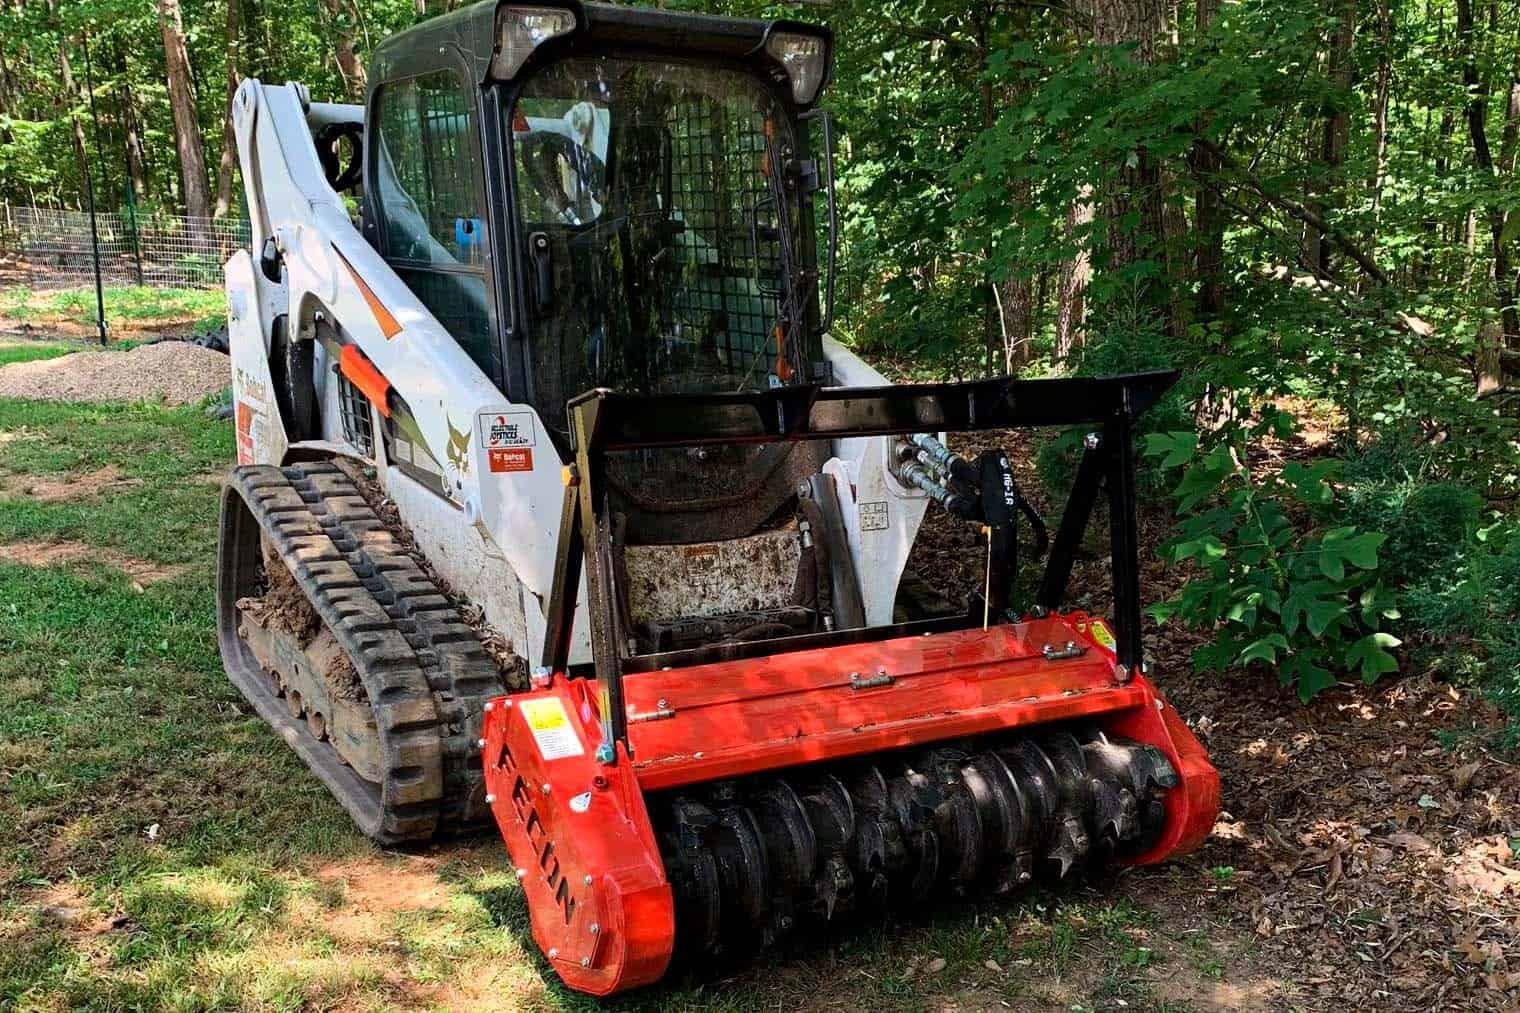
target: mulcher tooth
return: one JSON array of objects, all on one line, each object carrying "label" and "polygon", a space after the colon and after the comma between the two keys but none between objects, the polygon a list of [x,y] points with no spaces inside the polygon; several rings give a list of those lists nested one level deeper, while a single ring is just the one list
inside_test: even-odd
[{"label": "mulcher tooth", "polygon": [[760,829],[751,810],[735,801],[731,786],[726,786],[716,794],[721,806],[712,836],[712,849],[717,861],[719,877],[726,902],[723,907],[724,936],[736,940],[745,940],[759,932],[761,946],[773,942],[769,905],[771,893],[769,868]]},{"label": "mulcher tooth", "polygon": [[964,779],[962,772],[969,757],[959,750],[938,749],[927,754],[925,766],[935,780],[941,798],[935,809],[934,827],[940,842],[945,866],[944,874],[951,888],[960,893],[978,881],[984,856],[984,843],[980,816],[975,799]]},{"label": "mulcher tooth", "polygon": [[1023,790],[1028,803],[1029,827],[1026,837],[1030,842],[1031,851],[1035,856],[1055,834],[1061,795],[1055,769],[1048,756],[1029,740],[1022,738],[996,752],[1005,761]]},{"label": "mulcher tooth", "polygon": [[1131,833],[1120,838],[1131,849],[1143,848],[1158,835],[1165,823],[1165,809],[1159,797],[1179,783],[1178,775],[1165,755],[1153,746],[1139,743],[1114,741],[1099,729],[1089,729],[1081,734],[1083,752],[1094,775],[1124,788],[1135,802],[1135,826]]},{"label": "mulcher tooth", "polygon": [[855,870],[860,906],[882,912],[890,902],[890,879],[909,865],[910,860],[898,823],[888,813],[889,800],[887,782],[878,767],[867,765],[855,770],[848,780],[848,792],[854,801],[857,814],[855,840],[849,854],[850,865]]},{"label": "mulcher tooth", "polygon": [[1032,828],[1028,802],[1020,785],[1005,761],[996,753],[988,751],[971,758],[962,766],[961,775],[975,803],[980,820],[985,851],[984,861],[992,873],[993,892],[1002,893],[1029,881],[1032,876],[1032,853],[1029,839]]},{"label": "mulcher tooth", "polygon": [[940,801],[940,793],[934,779],[911,764],[905,764],[898,774],[888,779],[888,794],[891,811],[900,825],[909,861],[903,884],[911,901],[923,902],[932,896],[938,883],[941,866],[940,841],[935,829],[937,811]]},{"label": "mulcher tooth", "polygon": [[827,920],[852,910],[855,904],[855,881],[845,854],[855,835],[856,815],[850,794],[841,781],[833,775],[825,775],[802,793],[802,804],[813,828],[822,862],[813,883],[816,910]]},{"label": "mulcher tooth", "polygon": [[709,835],[717,823],[717,817],[705,804],[682,796],[671,803],[672,827],[664,836],[666,873],[673,890],[677,930],[680,935],[680,949],[684,952],[708,952],[717,948],[722,918],[721,890],[717,859],[709,845]]},{"label": "mulcher tooth", "polygon": [[1090,857],[1092,866],[1101,866],[1115,855],[1123,842],[1131,840],[1139,832],[1134,797],[1129,791],[1110,781],[1095,777],[1090,781],[1093,804],[1091,811],[1092,852]]},{"label": "mulcher tooth", "polygon": [[817,840],[799,796],[787,781],[779,779],[753,792],[751,806],[764,831],[762,835],[770,877],[770,904],[772,924],[776,934],[788,932],[795,923],[797,898],[805,896],[817,864]]},{"label": "mulcher tooth", "polygon": [[1092,781],[1087,772],[1087,764],[1080,745],[1069,732],[1057,732],[1045,736],[1039,747],[1050,760],[1056,772],[1059,795],[1058,824],[1054,844],[1049,853],[1051,859],[1059,866],[1059,874],[1063,878],[1073,866],[1087,857],[1092,847],[1092,836],[1089,831],[1088,822],[1094,806]]}]

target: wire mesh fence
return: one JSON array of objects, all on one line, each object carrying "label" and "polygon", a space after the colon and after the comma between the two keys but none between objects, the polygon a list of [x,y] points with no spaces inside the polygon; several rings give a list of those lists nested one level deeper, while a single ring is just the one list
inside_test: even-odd
[{"label": "wire mesh fence", "polygon": [[[97,213],[95,226],[101,274],[105,284],[187,288],[213,288],[222,285],[222,265],[235,250],[249,246],[250,232],[247,220],[194,218],[161,214],[145,215],[111,212]],[[85,212],[16,206],[0,203],[0,283],[44,290],[93,285],[97,243],[92,242],[90,216]]]}]

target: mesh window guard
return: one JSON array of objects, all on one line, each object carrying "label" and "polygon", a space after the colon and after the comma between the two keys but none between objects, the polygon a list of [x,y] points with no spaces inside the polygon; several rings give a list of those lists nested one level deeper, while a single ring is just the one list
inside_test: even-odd
[{"label": "mesh window guard", "polygon": [[533,351],[540,406],[550,424],[563,424],[563,401],[593,386],[636,392],[757,390],[794,381],[806,372],[808,352],[802,345],[801,301],[787,298],[794,285],[802,284],[796,188],[782,179],[793,154],[789,119],[765,87],[745,72],[712,66],[604,57],[571,59],[550,66],[526,84],[511,116],[519,211],[527,233],[540,237],[540,260],[531,276],[547,280],[550,290],[536,293],[540,311]]}]

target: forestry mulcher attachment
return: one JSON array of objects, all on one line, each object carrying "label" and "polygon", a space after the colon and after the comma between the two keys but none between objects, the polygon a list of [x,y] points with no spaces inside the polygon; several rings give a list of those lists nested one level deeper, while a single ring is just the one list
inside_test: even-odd
[{"label": "forestry mulcher attachment", "polygon": [[[656,980],[677,960],[746,952],[802,926],[922,904],[940,895],[994,893],[1110,863],[1153,863],[1196,846],[1215,819],[1219,781],[1197,740],[1144,675],[1131,427],[1174,376],[892,385],[828,336],[835,243],[831,127],[817,101],[829,75],[832,36],[812,25],[551,2],[481,4],[423,23],[377,49],[365,106],[316,104],[299,85],[242,84],[233,109],[254,241],[226,265],[239,465],[224,491],[218,602],[220,648],[231,679],[376,842],[401,845],[496,822],[527,898],[534,938],[568,986],[602,996]],[[1070,500],[1050,539],[1001,450],[963,457],[945,447],[944,433],[1078,425],[1087,436]],[[944,577],[908,560],[927,509],[976,530],[976,581],[947,600]],[[1111,529],[1112,622],[1063,606],[1072,566],[1100,497]],[[1020,527],[1044,576],[1019,580]]]}]

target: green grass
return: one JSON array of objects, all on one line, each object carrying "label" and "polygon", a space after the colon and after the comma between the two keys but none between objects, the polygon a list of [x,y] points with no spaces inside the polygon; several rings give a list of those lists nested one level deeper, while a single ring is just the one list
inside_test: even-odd
[{"label": "green grass", "polygon": [[[530,940],[525,904],[500,842],[490,834],[413,855],[384,855],[357,834],[338,806],[244,704],[223,676],[212,635],[216,484],[207,480],[233,457],[232,430],[192,409],[75,406],[0,401],[0,471],[56,478],[110,466],[137,482],[88,499],[48,504],[0,495],[0,544],[65,539],[177,569],[173,579],[138,585],[100,561],[42,567],[0,562],[0,1009],[151,1009],[459,1008],[494,1002],[520,1009],[593,1010],[597,1004],[561,988]],[[1168,928],[1121,883],[1000,899],[941,900],[931,913],[796,941],[787,950],[733,970],[677,978],[611,1004],[616,1009],[939,1009],[948,1001],[1025,1009],[1178,1009],[1153,993],[1158,975],[1186,974],[1211,982],[1227,973],[1219,950],[1166,945]],[[43,908],[74,907],[69,919]]]},{"label": "green grass", "polygon": [[[103,290],[107,324],[126,330],[151,329],[166,326],[203,331],[225,322],[225,295],[219,287],[206,289],[162,288],[146,286],[111,286]],[[83,326],[93,326],[97,310],[96,295],[93,287],[37,292],[23,286],[12,286],[0,291],[0,316],[45,329],[50,324],[65,322]]]},{"label": "green grass", "polygon": [[80,350],[80,346],[73,346],[56,343],[30,343],[0,344],[0,367],[12,364],[42,360],[56,357]]}]

